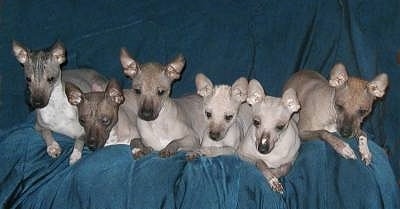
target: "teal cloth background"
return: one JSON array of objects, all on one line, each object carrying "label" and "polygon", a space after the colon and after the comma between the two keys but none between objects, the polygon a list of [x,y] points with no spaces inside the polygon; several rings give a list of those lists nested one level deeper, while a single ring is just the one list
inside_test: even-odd
[{"label": "teal cloth background", "polygon": [[[100,203],[111,204],[104,196],[93,197],[93,189],[106,193],[120,203],[133,208],[151,198],[154,208],[168,208],[173,203],[179,208],[201,208],[200,203],[210,205],[218,201],[217,205],[232,205],[234,200],[239,200],[238,208],[246,208],[242,203],[250,204],[256,208],[268,208],[272,205],[279,207],[304,208],[355,208],[352,204],[367,208],[380,208],[389,202],[398,204],[397,185],[392,178],[392,167],[396,180],[400,180],[400,148],[398,128],[400,124],[400,82],[400,68],[395,58],[400,50],[400,2],[396,0],[381,1],[377,0],[365,1],[358,0],[296,1],[282,0],[218,1],[176,0],[126,1],[120,0],[104,1],[44,0],[40,1],[6,0],[0,2],[0,127],[2,132],[0,198],[4,208],[47,208],[41,205],[60,208],[64,197],[72,198],[70,204],[88,204],[95,209]],[[188,165],[178,156],[167,161],[172,164],[158,167],[165,169],[165,184],[158,184],[154,187],[136,187],[136,179],[131,176],[142,175],[137,182],[155,180],[142,177],[149,173],[136,168],[142,163],[129,160],[126,147],[111,147],[97,153],[88,154],[88,159],[75,167],[69,168],[66,164],[67,152],[62,157],[54,161],[46,156],[40,141],[30,128],[29,108],[26,102],[23,70],[11,53],[11,40],[17,40],[30,48],[37,49],[49,46],[57,40],[62,41],[67,49],[67,62],[63,68],[91,67],[109,77],[116,77],[126,88],[131,82],[123,76],[119,60],[119,50],[124,45],[139,62],[157,61],[165,63],[180,52],[187,58],[187,64],[180,81],[174,84],[173,93],[174,97],[194,92],[194,75],[202,71],[216,83],[231,83],[240,76],[259,79],[268,95],[279,96],[284,83],[295,71],[305,68],[316,70],[327,76],[332,66],[339,61],[346,65],[350,75],[371,79],[378,73],[386,72],[391,80],[385,98],[376,103],[372,115],[363,123],[363,128],[374,143],[370,144],[377,155],[371,168],[362,167],[356,162],[341,159],[321,141],[304,144],[300,157],[297,170],[290,174],[294,182],[284,180],[288,191],[282,198],[271,192],[264,184],[260,184],[260,174],[252,167],[232,157],[200,160]],[[115,172],[126,177],[133,186],[124,184],[124,194],[120,196],[116,187],[108,188],[112,173],[103,177],[102,164],[96,159],[113,160],[131,173]],[[220,169],[226,171],[222,176],[227,183],[213,189],[200,187],[216,183],[208,169]],[[163,164],[156,156],[150,156],[148,160]],[[257,176],[249,182],[243,175]],[[241,187],[243,178],[247,180],[247,187]],[[116,158],[121,149],[125,158]],[[107,185],[108,192],[96,184]],[[204,183],[195,185],[198,176]],[[388,155],[386,159],[380,147],[384,148]],[[228,193],[239,195],[228,199]],[[91,176],[89,168],[94,170],[95,177]],[[303,197],[311,191],[313,197]],[[359,202],[349,201],[349,195]],[[311,157],[323,155],[327,159]],[[11,130],[18,135],[9,136]],[[94,184],[93,188],[83,180]],[[321,172],[327,172],[326,178]]]}]

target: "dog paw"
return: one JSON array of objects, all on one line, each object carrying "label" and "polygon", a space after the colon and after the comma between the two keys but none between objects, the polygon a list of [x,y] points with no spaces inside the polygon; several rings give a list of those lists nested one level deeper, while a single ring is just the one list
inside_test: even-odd
[{"label": "dog paw", "polygon": [[362,161],[368,166],[371,163],[372,159],[372,155],[368,148],[367,141],[366,137],[362,136],[360,137],[359,138],[359,153],[360,151]]},{"label": "dog paw", "polygon": [[74,149],[71,155],[69,160],[69,164],[72,165],[78,161],[81,157],[82,155],[81,151],[80,151],[76,149]]},{"label": "dog paw", "polygon": [[186,160],[191,161],[197,159],[199,156],[200,158],[200,153],[198,152],[192,151],[187,153],[186,154]]},{"label": "dog paw", "polygon": [[62,150],[58,143],[56,142],[54,142],[48,146],[47,147],[47,151],[48,155],[52,157],[52,158],[56,158],[60,155]]},{"label": "dog paw", "polygon": [[279,192],[277,193],[283,194],[284,190],[283,185],[279,182],[278,178],[274,177],[273,177],[269,179],[268,182],[270,186],[274,192]]},{"label": "dog paw", "polygon": [[136,158],[136,160],[141,158],[147,154],[145,151],[138,148],[134,148],[133,150],[132,148],[132,154],[134,158],[135,160]]},{"label": "dog paw", "polygon": [[160,156],[163,158],[169,157],[175,155],[176,152],[168,149],[164,149],[160,151]]},{"label": "dog paw", "polygon": [[357,159],[357,158],[353,150],[348,144],[343,142],[343,149],[342,147],[339,151],[338,149],[339,154],[340,154],[346,159]]}]

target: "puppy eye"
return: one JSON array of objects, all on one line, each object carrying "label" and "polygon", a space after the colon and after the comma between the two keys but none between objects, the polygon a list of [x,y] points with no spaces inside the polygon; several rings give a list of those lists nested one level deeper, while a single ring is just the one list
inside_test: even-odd
[{"label": "puppy eye", "polygon": [[160,96],[165,95],[163,94],[167,91],[160,89],[157,91],[158,96]]},{"label": "puppy eye", "polygon": [[208,119],[210,119],[212,116],[211,112],[205,111],[205,114]]},{"label": "puppy eye", "polygon": [[232,120],[233,119],[233,115],[225,115],[225,120],[228,122]]},{"label": "puppy eye", "polygon": [[287,125],[284,124],[280,124],[275,127],[277,129],[275,130],[282,131],[285,127]]},{"label": "puppy eye", "polygon": [[260,125],[260,121],[258,119],[254,119],[253,121],[253,125],[258,128]]},{"label": "puppy eye", "polygon": [[25,78],[28,83],[30,83],[32,81],[30,77],[27,77]]},{"label": "puppy eye", "polygon": [[82,125],[84,125],[86,121],[82,118],[79,118],[79,123]]},{"label": "puppy eye", "polygon": [[106,126],[108,126],[111,122],[109,118],[105,117],[104,116],[101,120],[101,123]]},{"label": "puppy eye", "polygon": [[340,112],[341,112],[345,109],[344,108],[343,106],[339,104],[335,104],[335,109]]},{"label": "puppy eye", "polygon": [[368,110],[364,109],[360,109],[359,111],[358,109],[358,114],[361,116],[363,116],[367,114],[368,112]]},{"label": "puppy eye", "polygon": [[134,89],[135,94],[140,95],[141,93],[141,89],[137,88]]},{"label": "puppy eye", "polygon": [[56,77],[50,77],[46,79],[48,80],[47,81],[50,83],[54,82],[55,78]]}]

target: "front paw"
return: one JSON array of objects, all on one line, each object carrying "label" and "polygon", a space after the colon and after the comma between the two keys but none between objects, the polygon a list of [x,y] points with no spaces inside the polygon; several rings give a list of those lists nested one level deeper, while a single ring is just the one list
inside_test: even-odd
[{"label": "front paw", "polygon": [[360,137],[359,138],[359,153],[360,151],[362,161],[368,166],[371,163],[372,159],[372,155],[369,149],[367,144],[367,140],[366,137],[362,136]]},{"label": "front paw", "polygon": [[191,152],[187,152],[186,155],[186,160],[191,161],[196,159],[200,157],[202,155],[198,152],[194,151],[189,151]]},{"label": "front paw", "polygon": [[348,144],[344,142],[340,142],[343,143],[336,151],[342,156],[346,159],[353,159],[353,160],[357,158],[353,150],[349,145],[350,144]]},{"label": "front paw", "polygon": [[272,177],[268,179],[268,183],[274,192],[279,192],[277,193],[283,194],[284,190],[283,185],[279,182],[278,178],[274,177]]},{"label": "front paw", "polygon": [[47,147],[47,151],[48,155],[52,157],[52,158],[56,158],[60,155],[62,150],[58,143],[55,140],[53,143],[48,146]]},{"label": "front paw", "polygon": [[144,148],[143,149],[139,148],[133,148],[132,150],[132,154],[134,158],[135,159],[137,160],[143,157],[148,154],[152,151],[152,149]]},{"label": "front paw", "polygon": [[160,156],[163,158],[169,157],[174,155],[176,154],[176,150],[170,149],[167,147],[163,149],[160,151]]},{"label": "front paw", "polygon": [[71,155],[70,154],[69,164],[72,165],[78,161],[80,158],[81,160],[82,152],[76,149],[73,149],[73,151]]}]

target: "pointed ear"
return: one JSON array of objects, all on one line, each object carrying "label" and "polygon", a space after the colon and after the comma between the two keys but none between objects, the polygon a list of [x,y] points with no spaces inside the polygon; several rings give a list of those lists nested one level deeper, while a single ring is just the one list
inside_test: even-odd
[{"label": "pointed ear", "polygon": [[69,82],[65,82],[65,92],[68,99],[68,101],[71,105],[75,105],[75,106],[79,104],[83,101],[82,94],[83,94],[81,90],[75,85]]},{"label": "pointed ear", "polygon": [[58,41],[51,47],[51,53],[53,57],[58,64],[63,64],[66,59],[65,49],[62,43]]},{"label": "pointed ear", "polygon": [[180,78],[180,75],[184,67],[185,63],[185,57],[184,59],[183,55],[179,54],[176,58],[171,61],[166,67],[166,74],[171,80],[175,80]]},{"label": "pointed ear", "polygon": [[367,86],[368,92],[374,96],[379,98],[384,96],[385,92],[386,87],[387,89],[388,83],[389,83],[387,74],[383,73],[377,76],[371,81],[367,84]]},{"label": "pointed ear", "polygon": [[332,69],[330,74],[330,78],[329,82],[330,86],[335,87],[339,87],[343,85],[347,82],[348,78],[347,70],[346,70],[345,66],[341,63],[337,63]]},{"label": "pointed ear", "polygon": [[253,105],[257,103],[259,103],[264,99],[265,95],[263,88],[259,82],[257,80],[253,79],[249,82],[248,89],[248,93],[247,100],[246,100],[248,104]]},{"label": "pointed ear", "polygon": [[293,113],[293,112],[297,112],[300,108],[300,104],[297,97],[295,90],[291,88],[289,88],[283,93],[282,97],[282,101],[287,108]]},{"label": "pointed ear", "polygon": [[128,50],[124,47],[122,47],[121,50],[119,58],[125,75],[131,78],[133,78],[139,71],[139,63],[138,63],[133,59],[132,58],[130,54],[129,56]]},{"label": "pointed ear", "polygon": [[29,50],[23,46],[23,45],[18,42],[14,40],[13,39],[12,46],[12,47],[14,55],[18,61],[22,64],[25,64],[27,62],[28,58],[28,54]]},{"label": "pointed ear", "polygon": [[105,91],[106,96],[110,98],[113,102],[119,105],[123,103],[125,99],[123,95],[122,89],[121,88],[119,84],[116,79],[111,79],[108,84]]},{"label": "pointed ear", "polygon": [[200,73],[196,75],[195,80],[196,87],[197,91],[197,95],[198,94],[203,97],[206,97],[212,94],[213,90],[213,85],[212,83],[204,74]]},{"label": "pointed ear", "polygon": [[241,102],[242,102],[246,101],[247,97],[248,89],[248,84],[249,86],[247,79],[243,77],[238,78],[233,84],[231,88],[231,95],[236,101]]}]

